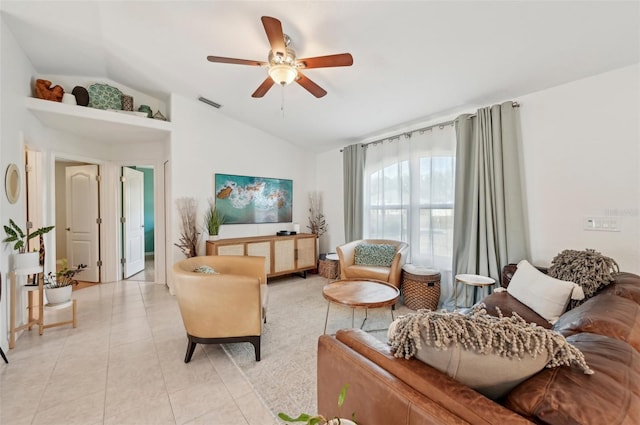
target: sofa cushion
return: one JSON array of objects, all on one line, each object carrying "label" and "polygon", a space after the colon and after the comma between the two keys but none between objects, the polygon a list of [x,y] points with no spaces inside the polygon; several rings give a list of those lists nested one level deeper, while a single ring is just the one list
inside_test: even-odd
[{"label": "sofa cushion", "polygon": [[579,299],[584,297],[581,287],[574,283],[553,278],[543,273],[530,264],[527,260],[523,260],[518,263],[518,267],[509,284],[507,292],[550,322],[553,323],[564,313],[571,298]]},{"label": "sofa cushion", "polygon": [[357,245],[355,249],[355,265],[391,267],[396,252],[396,248],[394,245],[384,244],[369,244],[363,243]]},{"label": "sofa cushion", "polygon": [[567,337],[580,332],[588,332],[607,336],[627,342],[640,352],[640,306],[630,299],[608,294],[602,294],[592,298],[583,304],[565,313],[552,328]]},{"label": "sofa cushion", "polygon": [[497,317],[501,314],[504,316],[510,316],[514,313],[518,314],[521,317],[527,322],[536,324],[545,328],[551,328],[552,326],[547,320],[519,301],[507,292],[503,291],[504,292],[495,292],[486,297],[482,301],[486,307],[487,313]]},{"label": "sofa cushion", "polygon": [[581,354],[560,335],[544,328],[529,324],[517,316],[497,318],[489,315],[481,308],[476,308],[469,314],[424,311],[406,315],[393,322],[389,329],[389,340],[396,357],[409,357],[413,356],[492,399],[500,398],[517,385],[542,369],[573,361],[580,363],[585,369],[585,374],[590,372],[584,363]]},{"label": "sofa cushion", "polygon": [[640,304],[640,277],[634,274],[626,272],[616,273],[615,282],[599,292],[599,294],[611,294],[630,299],[639,304]]},{"label": "sofa cushion", "polygon": [[505,401],[506,407],[526,417],[538,418],[536,422],[551,424],[640,424],[640,355],[629,345],[622,341],[596,334],[580,333],[566,339],[582,351],[588,364],[594,371],[594,375],[585,375],[576,367],[562,367],[544,370],[521,384],[508,394]]}]

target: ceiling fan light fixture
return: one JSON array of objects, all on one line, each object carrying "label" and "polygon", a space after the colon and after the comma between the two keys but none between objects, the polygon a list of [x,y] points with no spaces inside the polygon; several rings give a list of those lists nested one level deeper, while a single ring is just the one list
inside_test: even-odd
[{"label": "ceiling fan light fixture", "polygon": [[282,85],[287,85],[291,83],[295,80],[298,75],[298,71],[294,66],[286,64],[279,64],[277,65],[272,65],[269,69],[268,73],[275,83]]}]

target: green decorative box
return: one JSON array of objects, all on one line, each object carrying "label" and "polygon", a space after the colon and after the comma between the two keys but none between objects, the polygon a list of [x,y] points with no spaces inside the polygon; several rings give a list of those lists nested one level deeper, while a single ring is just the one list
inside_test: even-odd
[{"label": "green decorative box", "polygon": [[106,84],[94,84],[89,87],[89,107],[100,109],[109,109],[122,110],[122,93],[118,88],[110,86]]}]

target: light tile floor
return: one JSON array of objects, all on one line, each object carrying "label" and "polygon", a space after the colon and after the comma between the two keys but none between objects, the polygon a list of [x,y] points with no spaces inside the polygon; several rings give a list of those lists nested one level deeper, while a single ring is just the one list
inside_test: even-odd
[{"label": "light tile floor", "polygon": [[[16,347],[7,353],[9,364],[0,361],[0,425],[39,424],[57,425],[138,424],[202,424],[215,425],[274,424],[279,423],[264,405],[242,374],[218,345],[198,346],[190,364],[183,363],[187,343],[177,304],[164,285],[133,281],[121,281],[113,283],[104,283],[76,291],[72,294],[78,301],[78,327],[74,329],[69,326],[47,329],[41,337],[35,328],[22,334],[16,342]],[[56,314],[71,314],[67,311]],[[49,320],[60,320],[58,316]]]},{"label": "light tile floor", "polygon": [[142,281],[151,282],[155,281],[154,272],[154,268],[155,264],[154,259],[154,255],[145,255],[145,265],[144,269],[140,272],[130,277],[125,280],[132,281]]}]

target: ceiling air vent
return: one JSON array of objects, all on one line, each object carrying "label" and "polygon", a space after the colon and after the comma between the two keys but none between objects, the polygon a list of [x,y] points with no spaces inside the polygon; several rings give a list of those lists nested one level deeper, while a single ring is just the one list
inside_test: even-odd
[{"label": "ceiling air vent", "polygon": [[197,99],[217,109],[221,108],[223,106],[215,102],[201,96]]}]

